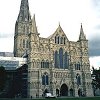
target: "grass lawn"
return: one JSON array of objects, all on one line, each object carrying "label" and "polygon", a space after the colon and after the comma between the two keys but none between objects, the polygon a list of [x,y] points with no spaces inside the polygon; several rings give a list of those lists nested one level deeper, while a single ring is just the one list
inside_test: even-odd
[{"label": "grass lawn", "polygon": [[62,98],[42,98],[30,99],[26,98],[28,99],[20,98],[13,99],[11,98],[7,99],[7,98],[4,99],[0,98],[0,100],[100,100],[100,97],[72,97],[74,98],[69,97],[66,97]]},{"label": "grass lawn", "polygon": [[[100,97],[76,97],[74,98],[55,98],[58,100],[100,100]],[[53,100],[53,99],[52,98],[52,100]]]}]

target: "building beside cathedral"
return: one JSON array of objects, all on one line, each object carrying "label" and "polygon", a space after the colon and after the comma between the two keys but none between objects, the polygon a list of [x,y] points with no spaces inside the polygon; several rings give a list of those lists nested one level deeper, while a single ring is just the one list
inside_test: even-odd
[{"label": "building beside cathedral", "polygon": [[28,97],[34,97],[39,96],[39,97],[43,96],[46,92],[50,92],[54,95],[61,96],[75,96],[75,97],[84,95],[85,96],[93,96],[93,92],[91,83],[92,81],[91,77],[90,66],[88,50],[88,40],[87,40],[83,30],[82,23],[80,28],[79,39],[76,41],[70,41],[67,37],[62,28],[60,24],[58,26],[54,33],[52,34],[47,38],[40,37],[37,28],[36,24],[35,15],[31,18],[29,7],[28,0],[21,0],[21,4],[19,13],[15,26],[14,45],[14,56],[17,57],[21,57],[25,54],[27,54],[28,75],[28,88],[27,93],[28,91]]}]

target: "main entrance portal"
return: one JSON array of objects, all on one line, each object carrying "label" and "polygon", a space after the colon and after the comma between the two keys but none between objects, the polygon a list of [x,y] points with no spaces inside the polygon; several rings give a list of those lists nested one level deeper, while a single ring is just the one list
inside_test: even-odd
[{"label": "main entrance portal", "polygon": [[62,84],[60,91],[60,96],[68,96],[68,88],[66,84]]}]

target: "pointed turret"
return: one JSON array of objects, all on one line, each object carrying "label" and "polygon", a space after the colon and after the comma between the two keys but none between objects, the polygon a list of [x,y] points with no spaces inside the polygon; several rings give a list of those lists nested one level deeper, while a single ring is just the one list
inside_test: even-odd
[{"label": "pointed turret", "polygon": [[31,16],[29,10],[29,5],[28,0],[21,0],[20,10],[19,13],[15,26],[15,30],[14,43],[14,56],[22,57],[24,53],[25,55],[26,51],[27,53],[29,48],[28,43],[28,38],[29,38],[28,34],[30,33],[31,23]]},{"label": "pointed turret", "polygon": [[60,23],[59,21],[59,25],[57,29],[55,30],[58,32],[64,32],[60,24]]},{"label": "pointed turret", "polygon": [[34,33],[38,33],[36,24],[35,17],[35,13],[32,19],[32,25],[31,32]]},{"label": "pointed turret", "polygon": [[31,16],[29,10],[29,5],[28,0],[23,0],[21,1],[20,10],[17,21],[30,21],[31,20]]},{"label": "pointed turret", "polygon": [[80,32],[79,39],[80,40],[86,40],[86,37],[83,30],[82,23],[81,24]]}]

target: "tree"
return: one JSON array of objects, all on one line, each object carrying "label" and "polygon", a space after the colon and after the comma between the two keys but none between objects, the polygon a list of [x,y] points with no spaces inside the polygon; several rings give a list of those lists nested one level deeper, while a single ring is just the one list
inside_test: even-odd
[{"label": "tree", "polygon": [[2,66],[0,66],[0,91],[2,91],[4,87],[6,79],[6,72],[4,67]]},{"label": "tree", "polygon": [[93,68],[92,77],[92,84],[94,92],[94,96],[95,95],[95,91],[96,89],[100,89],[100,69],[98,70]]}]

